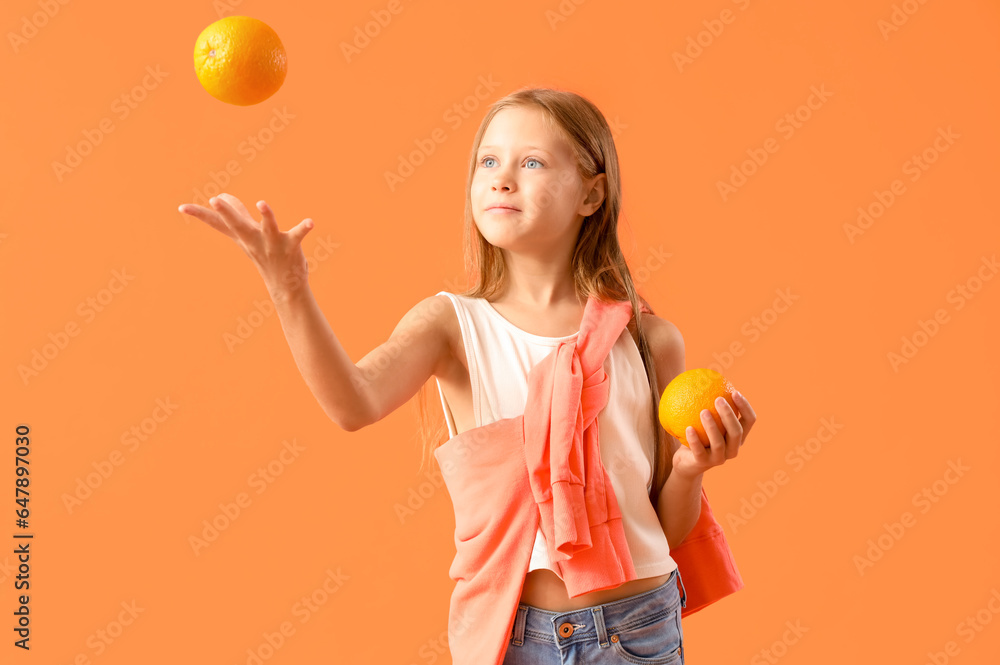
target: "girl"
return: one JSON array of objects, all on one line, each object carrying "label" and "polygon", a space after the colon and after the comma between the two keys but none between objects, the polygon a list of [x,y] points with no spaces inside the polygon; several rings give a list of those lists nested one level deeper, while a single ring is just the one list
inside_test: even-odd
[{"label": "girl", "polygon": [[[210,200],[211,209],[189,204],[178,207],[233,239],[250,256],[266,284],[298,368],[328,417],[348,432],[376,423],[412,398],[431,376],[436,378],[451,438],[435,450],[455,505],[458,554],[450,572],[458,582],[450,611],[449,642],[456,665],[519,663],[684,663],[681,611],[687,606],[677,558],[690,532],[730,554],[702,490],[703,472],[735,457],[757,417],[745,398],[736,393],[737,414],[722,399],[717,406],[725,431],[721,431],[707,409],[701,414],[709,440],[701,442],[689,427],[687,448],[664,431],[658,421],[658,397],[672,378],[684,370],[684,340],[675,325],[656,316],[636,291],[616,235],[622,194],[616,149],[605,117],[590,101],[570,91],[527,87],[498,100],[489,108],[474,138],[467,187],[465,222],[466,257],[475,286],[463,294],[441,292],[420,302],[403,317],[387,341],[354,364],[342,347],[311,294],[301,240],[315,226],[310,218],[282,233],[268,204],[258,201],[259,223],[235,197],[224,193]],[[609,547],[621,568],[556,549],[557,534],[567,526],[550,502],[574,482],[557,482],[562,463],[580,459],[582,442],[596,443],[600,435],[599,462],[586,477],[609,481],[606,520]],[[577,427],[565,440],[576,446],[565,459],[555,459],[556,435],[539,448],[552,457],[538,458],[524,452],[537,443],[536,414],[551,401],[553,424],[561,388],[542,392],[578,372],[587,349],[606,361],[583,378],[585,390],[608,387],[592,425],[571,417],[582,401],[578,385],[568,421]],[[695,610],[743,586],[737,571],[733,567],[701,573],[687,586],[710,589]],[[469,534],[464,511],[472,509],[495,521],[504,515],[517,517],[489,534],[482,527]],[[469,443],[474,432],[487,444],[457,468],[456,442]],[[501,562],[510,565],[505,575],[480,574],[497,547],[506,547]],[[467,488],[483,493],[504,506],[469,506]],[[575,504],[561,506],[571,514],[579,511],[585,495],[589,510],[596,482],[588,482]],[[579,550],[599,548],[584,532]],[[541,472],[551,473],[551,487],[537,485]],[[511,423],[504,439],[497,425]]]}]

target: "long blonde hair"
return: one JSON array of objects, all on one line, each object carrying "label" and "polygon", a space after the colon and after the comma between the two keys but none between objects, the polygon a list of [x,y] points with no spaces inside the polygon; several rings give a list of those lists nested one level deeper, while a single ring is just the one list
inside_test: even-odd
[{"label": "long blonde hair", "polygon": [[[631,302],[638,340],[638,347],[647,374],[652,401],[649,426],[653,429],[654,448],[653,479],[650,496],[655,506],[669,461],[658,419],[659,395],[655,365],[639,316],[640,302],[653,314],[653,309],[637,292],[618,240],[618,222],[622,198],[618,157],[610,128],[604,116],[592,102],[573,92],[547,88],[528,87],[513,92],[493,103],[480,124],[472,145],[466,190],[463,242],[466,276],[474,286],[459,295],[489,300],[503,291],[508,275],[501,250],[487,241],[474,223],[471,199],[471,187],[477,164],[476,158],[482,138],[493,116],[502,109],[510,107],[534,107],[542,110],[546,122],[556,124],[568,138],[577,158],[578,170],[582,179],[587,180],[602,172],[606,174],[606,196],[600,207],[583,221],[572,259],[573,276],[578,296],[584,301],[592,294],[603,302],[627,300]],[[417,403],[422,447],[421,471],[437,446],[447,440],[448,434],[442,410],[439,406],[434,409],[439,416],[436,428],[429,427],[427,400],[433,381],[428,381],[419,392]]]}]

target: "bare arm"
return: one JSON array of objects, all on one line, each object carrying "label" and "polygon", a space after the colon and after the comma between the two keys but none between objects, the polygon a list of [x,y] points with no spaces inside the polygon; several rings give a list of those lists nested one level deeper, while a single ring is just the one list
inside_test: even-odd
[{"label": "bare arm", "polygon": [[256,205],[263,218],[258,222],[238,199],[225,193],[210,199],[211,208],[188,204],[179,205],[180,212],[194,216],[236,242],[253,261],[267,286],[298,369],[326,414],[342,429],[354,431],[380,420],[410,399],[429,378],[447,366],[451,352],[447,326],[450,304],[446,296],[432,296],[420,302],[405,315],[387,341],[368,354],[357,364],[352,362],[319,307],[308,285],[308,267],[300,245],[303,237],[313,228],[312,220],[307,218],[287,232],[280,231],[272,209],[262,200]]},{"label": "bare arm", "polygon": [[660,495],[658,510],[658,514],[671,551],[676,549],[693,529],[699,518],[701,509],[702,474],[690,478],[677,474],[670,474]]},{"label": "bare arm", "polygon": [[295,362],[308,387],[328,417],[339,426],[348,431],[353,431],[352,418],[359,412],[361,401],[357,387],[359,370],[345,351],[319,307],[310,288],[306,286],[289,294],[271,294],[281,325]]},{"label": "bare arm", "polygon": [[443,300],[450,307],[446,296],[434,296],[424,299],[405,314],[386,342],[375,348],[357,363],[353,363],[337,339],[308,287],[287,298],[277,298],[275,302],[283,330],[299,370],[313,394],[331,420],[347,431],[355,431],[379,421],[411,399],[425,382],[443,366],[450,354],[450,348],[442,326]]},{"label": "bare arm", "polygon": [[[668,475],[659,495],[658,504],[655,508],[671,549],[676,548],[692,530],[700,516],[701,502],[702,477],[688,478],[670,472],[672,468],[672,462],[668,467]],[[643,322],[656,367],[658,390],[661,395],[672,379],[685,370],[685,348],[682,334],[672,323],[650,314],[644,314]],[[673,436],[662,430],[668,458],[672,461],[674,455],[682,444]]]}]

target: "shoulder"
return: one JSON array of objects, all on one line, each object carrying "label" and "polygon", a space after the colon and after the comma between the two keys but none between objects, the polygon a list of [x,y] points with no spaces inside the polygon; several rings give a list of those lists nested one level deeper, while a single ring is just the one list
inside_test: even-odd
[{"label": "shoulder", "polygon": [[451,320],[457,321],[449,296],[442,294],[426,297],[417,303],[406,313],[401,322],[422,327],[444,327]]},{"label": "shoulder", "polygon": [[433,320],[443,338],[447,341],[449,348],[454,348],[456,342],[461,339],[461,331],[455,306],[449,296],[442,294],[438,294],[427,298],[421,303],[428,312],[428,317]]},{"label": "shoulder", "polygon": [[[443,294],[437,294],[425,298],[413,306],[402,318],[393,334],[422,336],[431,335],[437,343],[439,352],[434,374],[436,375],[445,370],[452,357],[456,342],[461,336],[458,320],[452,303],[449,297]],[[406,339],[401,339],[400,343],[406,343]]]},{"label": "shoulder", "polygon": [[[676,375],[684,371],[684,362],[685,348],[683,336],[678,327],[668,320],[650,313],[641,312],[641,321],[644,333],[656,366],[657,381],[661,392]],[[637,336],[634,317],[630,322],[629,327],[633,333],[633,337]]]}]

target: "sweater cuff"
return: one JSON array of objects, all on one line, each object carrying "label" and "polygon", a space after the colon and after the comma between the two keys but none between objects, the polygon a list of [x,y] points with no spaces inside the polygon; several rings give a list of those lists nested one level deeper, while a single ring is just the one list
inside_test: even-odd
[{"label": "sweater cuff", "polygon": [[570,481],[556,481],[551,484],[552,498],[539,505],[543,534],[549,546],[549,556],[552,561],[562,561],[571,558],[575,553],[593,547],[584,491],[584,485],[571,483]]}]

